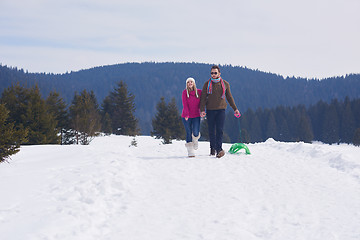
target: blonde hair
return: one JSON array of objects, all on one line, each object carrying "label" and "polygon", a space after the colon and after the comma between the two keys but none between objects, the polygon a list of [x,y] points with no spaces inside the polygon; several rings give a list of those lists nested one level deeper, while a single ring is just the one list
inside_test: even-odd
[{"label": "blonde hair", "polygon": [[187,96],[189,99],[189,90],[190,90],[187,85],[188,82],[191,81],[194,83],[194,89],[196,97],[199,98],[198,93],[196,86],[195,79],[190,77],[188,79],[187,77],[186,84]]}]

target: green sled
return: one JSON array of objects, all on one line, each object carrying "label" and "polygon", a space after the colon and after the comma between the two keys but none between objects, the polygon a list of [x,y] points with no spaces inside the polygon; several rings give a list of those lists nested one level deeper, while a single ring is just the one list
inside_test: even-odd
[{"label": "green sled", "polygon": [[229,151],[229,153],[234,154],[238,152],[239,150],[244,149],[245,149],[246,154],[251,154],[250,151],[246,145],[242,143],[236,143],[232,145]]}]

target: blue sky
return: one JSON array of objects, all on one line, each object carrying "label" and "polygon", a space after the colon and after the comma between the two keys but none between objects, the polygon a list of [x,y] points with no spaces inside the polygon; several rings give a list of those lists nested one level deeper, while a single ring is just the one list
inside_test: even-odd
[{"label": "blue sky", "polygon": [[0,0],[0,64],[21,68],[33,72],[63,73],[98,66],[129,62],[142,62],[146,61],[163,62],[195,62],[241,66],[279,74],[285,76],[320,78],[345,75],[351,73],[360,73],[360,13],[360,0],[304,0],[300,1],[282,0],[259,0],[209,1],[131,0]]}]

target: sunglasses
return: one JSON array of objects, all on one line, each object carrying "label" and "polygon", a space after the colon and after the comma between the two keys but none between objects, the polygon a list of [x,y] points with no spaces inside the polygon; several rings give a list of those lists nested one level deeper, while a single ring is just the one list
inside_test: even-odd
[{"label": "sunglasses", "polygon": [[211,72],[211,75],[217,75],[219,73],[217,72]]}]

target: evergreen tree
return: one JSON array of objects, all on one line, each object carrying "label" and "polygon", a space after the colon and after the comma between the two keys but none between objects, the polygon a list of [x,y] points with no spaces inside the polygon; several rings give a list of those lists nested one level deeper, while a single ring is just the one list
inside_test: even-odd
[{"label": "evergreen tree", "polygon": [[339,121],[337,111],[337,104],[336,102],[332,102],[332,104],[327,108],[325,113],[322,131],[322,135],[323,137],[321,140],[326,143],[330,144],[339,142]]},{"label": "evergreen tree", "polygon": [[249,123],[248,118],[246,114],[243,114],[239,119],[235,118],[233,119],[238,122],[238,126],[240,121],[240,124],[239,134],[239,138],[234,140],[233,142],[248,143],[250,142],[250,138],[248,130],[249,128]]},{"label": "evergreen tree", "polygon": [[223,142],[226,143],[231,143],[231,142],[230,138],[226,132],[223,132]]},{"label": "evergreen tree", "polygon": [[277,107],[275,111],[276,120],[278,128],[278,139],[276,140],[283,141],[289,141],[291,140],[291,136],[289,127],[287,119],[290,114],[290,110],[289,108],[281,107]]},{"label": "evergreen tree", "polygon": [[300,105],[298,106],[293,108],[293,116],[292,120],[293,124],[293,140],[298,141],[302,141],[310,144],[313,139],[313,133],[311,125],[311,122],[308,116],[306,109],[304,105]]},{"label": "evergreen tree", "polygon": [[250,138],[252,143],[259,142],[263,141],[262,134],[262,130],[259,118],[258,119],[258,114],[262,112],[258,111],[257,111],[254,116],[250,124]]},{"label": "evergreen tree", "polygon": [[15,128],[14,123],[11,123],[7,121],[9,112],[6,108],[4,104],[0,104],[0,158],[0,162],[7,161],[10,157],[12,155],[16,153],[20,150],[20,144],[25,141],[26,135],[27,135],[27,131],[23,129],[19,129],[21,130]]},{"label": "evergreen tree", "polygon": [[67,106],[63,99],[61,98],[59,93],[54,91],[55,92],[51,92],[46,100],[46,103],[48,107],[48,112],[54,116],[56,121],[57,121],[57,125],[56,128],[58,133],[60,133],[61,139],[60,141],[62,145],[64,142],[64,135],[70,127],[69,124],[69,116],[67,110]]},{"label": "evergreen tree", "polygon": [[265,139],[272,138],[278,140],[278,135],[277,126],[274,115],[272,111],[271,110],[268,114],[268,118],[266,128],[266,135]]},{"label": "evergreen tree", "polygon": [[315,140],[319,140],[322,141],[323,137],[323,124],[325,120],[324,117],[325,117],[325,113],[328,107],[328,104],[322,101],[319,101],[318,103],[313,106],[310,107],[308,111],[312,126],[314,137]]},{"label": "evergreen tree", "polygon": [[105,113],[102,117],[102,133],[103,131],[106,135],[110,135],[112,132],[112,127],[110,115],[107,113]]},{"label": "evergreen tree", "polygon": [[241,130],[241,137],[239,142],[244,143],[250,143],[250,137],[248,132],[247,129],[243,128]]},{"label": "evergreen tree", "polygon": [[181,115],[178,110],[175,99],[176,98],[172,98],[167,107],[168,109],[168,116],[169,126],[171,133],[171,137],[174,139],[184,139],[185,137],[185,132],[181,117]]},{"label": "evergreen tree", "polygon": [[[122,81],[120,81],[117,86],[104,100],[102,105],[103,111],[103,119],[108,122],[105,124],[111,124],[112,132],[113,133],[117,134],[134,136],[139,134],[138,121],[134,116],[135,110],[135,105],[134,101],[135,97],[133,94],[129,93],[127,89],[127,85]],[[111,121],[110,123],[105,117],[106,114],[108,114]]]},{"label": "evergreen tree", "polygon": [[358,128],[360,127],[360,99],[356,99],[351,102],[351,107],[355,122],[355,127]]},{"label": "evergreen tree", "polygon": [[8,117],[10,122],[14,122],[17,127],[19,127],[27,124],[23,122],[24,117],[26,114],[27,105],[29,105],[29,89],[22,87],[18,84],[8,88],[3,91],[1,99],[1,103],[5,104],[6,108],[10,110]]},{"label": "evergreen tree", "polygon": [[59,137],[57,136],[56,125],[57,123],[54,116],[50,113],[44,99],[41,98],[39,88],[36,86],[30,89],[26,89],[17,85],[4,90],[1,101],[10,111],[9,116],[9,120],[15,124],[18,129],[26,128],[28,132],[28,140],[27,144],[40,144],[59,143]]},{"label": "evergreen tree", "polygon": [[347,97],[344,102],[342,108],[342,112],[340,115],[340,138],[341,142],[347,143],[351,143],[353,139],[354,133],[356,129],[355,120],[352,112],[351,103],[348,97]]},{"label": "evergreen tree", "polygon": [[226,118],[224,128],[224,137],[223,142],[236,143],[244,142],[247,143],[250,141],[250,137],[247,130],[246,130],[248,126],[248,117],[252,111],[250,110],[244,114],[239,118],[234,117],[234,115],[233,111],[228,111],[226,115]]},{"label": "evergreen tree", "polygon": [[[239,142],[240,140],[240,134],[239,123],[236,121],[240,121],[240,119],[235,118],[233,114],[233,112],[229,111],[226,114],[225,122],[224,127],[224,134],[226,134],[229,138],[230,140],[228,141],[233,142]],[[225,140],[222,141],[226,142]]]},{"label": "evergreen tree", "polygon": [[303,113],[305,114],[301,115],[298,127],[298,137],[299,141],[302,141],[306,143],[311,143],[313,139],[313,133],[311,127],[311,123],[308,117],[305,112]]},{"label": "evergreen tree", "polygon": [[160,102],[156,105],[157,113],[155,117],[152,121],[153,130],[150,135],[157,137],[155,138],[161,138],[163,139],[165,144],[167,144],[171,143],[170,134],[170,132],[168,128],[167,115],[167,105],[164,98],[165,97],[161,97]]},{"label": "evergreen tree", "polygon": [[356,146],[360,146],[360,128],[357,128],[355,131],[353,139],[353,144]]},{"label": "evergreen tree", "polygon": [[151,133],[152,136],[163,139],[163,144],[170,144],[172,141],[172,139],[179,139],[184,137],[184,129],[182,125],[181,117],[178,110],[175,101],[174,97],[168,105],[167,105],[165,101],[164,97],[161,97],[160,102],[156,105],[157,112],[156,117],[152,119],[153,130]]},{"label": "evergreen tree", "polygon": [[59,139],[56,128],[57,122],[54,117],[49,111],[44,99],[41,98],[40,92],[37,86],[31,89],[30,88],[29,104],[27,105],[26,114],[24,117],[23,122],[27,122],[29,132],[28,134],[29,144],[55,144],[59,143]]},{"label": "evergreen tree", "polygon": [[83,90],[79,96],[76,92],[72,104],[70,107],[70,114],[72,127],[76,132],[76,144],[80,143],[87,146],[96,135],[101,128],[100,119],[100,114],[99,109],[95,95],[92,90],[90,93],[85,90]]}]

